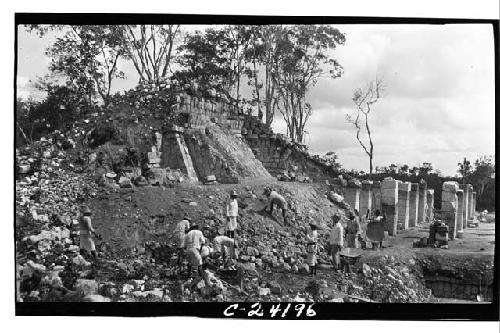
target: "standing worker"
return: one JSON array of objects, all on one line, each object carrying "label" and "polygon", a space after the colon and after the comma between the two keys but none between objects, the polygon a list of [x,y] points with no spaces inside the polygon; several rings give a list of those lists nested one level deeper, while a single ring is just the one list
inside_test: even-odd
[{"label": "standing worker", "polygon": [[[380,210],[377,209],[374,214],[375,216],[373,220],[374,222],[384,224],[385,220],[385,217],[381,214]],[[377,244],[377,242],[372,243],[372,249],[376,249],[377,248],[382,249],[383,241],[384,240],[380,240]]]},{"label": "standing worker", "polygon": [[202,264],[202,260],[201,251],[205,243],[205,239],[203,235],[202,231],[199,230],[199,226],[194,222],[189,231],[185,237],[185,243],[186,255],[188,256],[191,268],[188,275],[191,275],[191,270],[196,270],[201,278],[203,275]]},{"label": "standing worker", "polygon": [[83,256],[86,252],[90,252],[94,259],[97,259],[97,255],[94,242],[91,236],[91,234],[96,232],[92,226],[90,217],[91,211],[89,207],[85,206],[82,211],[82,215],[80,219],[79,227],[80,231],[80,254]]},{"label": "standing worker", "polygon": [[349,218],[349,220],[346,227],[346,242],[347,248],[358,248],[358,235],[360,231],[360,227],[359,218],[356,214],[352,213],[350,213]]},{"label": "standing worker", "polygon": [[340,221],[340,215],[335,214],[332,218],[334,225],[332,229],[330,234],[329,241],[330,248],[333,264],[335,270],[340,270],[340,251],[342,250],[344,243],[344,229]]},{"label": "standing worker", "polygon": [[318,231],[318,226],[313,223],[309,223],[310,229],[306,236],[307,246],[307,262],[310,267],[310,271],[311,275],[317,275],[317,251]]},{"label": "standing worker", "polygon": [[237,199],[238,195],[236,191],[232,190],[228,201],[226,207],[226,235],[231,238],[235,239],[235,231],[237,227],[238,221],[238,203]]},{"label": "standing worker", "polygon": [[275,191],[268,187],[266,187],[264,191],[264,195],[266,195],[269,197],[269,201],[267,207],[264,209],[266,210],[272,215],[275,206],[280,209],[282,210],[282,214],[284,221],[284,226],[288,225],[288,221],[286,215],[287,207],[287,203],[283,196],[282,196]]}]

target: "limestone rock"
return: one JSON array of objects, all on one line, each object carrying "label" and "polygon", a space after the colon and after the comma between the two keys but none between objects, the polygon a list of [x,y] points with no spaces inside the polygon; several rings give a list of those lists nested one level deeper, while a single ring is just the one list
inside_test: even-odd
[{"label": "limestone rock", "polygon": [[310,270],[309,267],[309,265],[305,263],[303,263],[303,265],[302,263],[298,269],[299,273],[308,274]]},{"label": "limestone rock", "polygon": [[98,282],[94,280],[83,279],[79,279],[76,281],[75,288],[76,290],[81,293],[85,296],[90,295],[97,294],[99,287]]},{"label": "limestone rock", "polygon": [[90,294],[92,295],[87,295],[83,298],[83,302],[111,302],[111,299],[101,295],[95,294]]},{"label": "limestone rock", "polygon": [[120,188],[132,188],[132,183],[130,179],[122,176],[119,180],[119,184]]},{"label": "limestone rock", "polygon": [[259,296],[265,296],[270,295],[271,291],[269,288],[259,288],[258,291]]}]

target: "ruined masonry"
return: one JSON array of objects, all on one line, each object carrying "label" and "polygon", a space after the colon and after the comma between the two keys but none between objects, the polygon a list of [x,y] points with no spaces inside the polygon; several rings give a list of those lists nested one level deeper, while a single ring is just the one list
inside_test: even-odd
[{"label": "ruined masonry", "polygon": [[427,219],[432,222],[434,219],[434,189],[427,189],[427,204],[428,208],[427,213]]},{"label": "ruined masonry", "polygon": [[462,232],[464,223],[467,223],[463,220],[463,216],[464,204],[465,204],[464,199],[464,191],[458,188],[457,193],[457,232]]},{"label": "ruined masonry", "polygon": [[372,187],[372,203],[373,211],[377,210],[382,210],[382,201],[381,182],[379,181],[374,181]]},{"label": "ruined masonry", "polygon": [[244,118],[238,114],[233,104],[215,103],[185,94],[179,100],[176,112],[179,116],[181,126],[173,125],[164,129],[157,141],[161,141],[160,150],[156,145],[148,155],[150,166],[155,167],[178,169],[187,174],[189,179],[194,182],[208,180],[226,183],[239,183],[247,179],[270,179],[271,175],[262,164],[254,155],[252,151],[242,139],[241,134]]},{"label": "ruined masonry", "polygon": [[469,184],[460,184],[458,187],[464,191],[464,200],[463,219],[464,223],[463,224],[463,229],[467,229],[467,224],[469,220],[470,215],[470,207],[469,203],[472,197],[472,186]]},{"label": "ruined masonry", "polygon": [[359,205],[359,211],[360,215],[365,215],[368,210],[372,211],[372,195],[373,197],[372,188],[373,182],[371,181],[364,180],[362,182],[360,194]]},{"label": "ruined masonry", "polygon": [[448,181],[443,183],[442,192],[442,202],[441,215],[443,222],[447,224],[449,229],[449,239],[451,240],[455,239],[456,235],[457,227],[457,216],[458,200],[457,195],[458,187],[458,183],[453,181]]},{"label": "ruined masonry", "polygon": [[427,210],[427,184],[423,178],[420,182],[418,196],[419,196],[418,201],[418,220],[417,218],[418,223],[424,223],[426,222]]},{"label": "ruined masonry", "polygon": [[411,183],[410,197],[409,210],[410,208],[409,219],[409,227],[414,227],[417,225],[418,219],[418,214],[419,192],[419,184],[417,183]]},{"label": "ruined masonry", "polygon": [[346,189],[345,187],[344,197],[345,201],[351,206],[351,208],[355,209],[359,211],[360,207],[360,187],[355,184],[350,184],[349,183]]},{"label": "ruined masonry", "polygon": [[382,209],[386,215],[386,224],[385,228],[389,233],[389,235],[393,236],[397,234],[398,214],[398,181],[391,178],[387,178],[383,180],[381,185],[382,197]]},{"label": "ruined masonry", "polygon": [[471,209],[471,213],[470,220],[473,220],[475,215],[476,207],[476,192],[472,192]]},{"label": "ruined masonry", "polygon": [[398,225],[400,230],[408,229],[409,225],[409,206],[410,198],[411,182],[399,182],[398,187]]}]

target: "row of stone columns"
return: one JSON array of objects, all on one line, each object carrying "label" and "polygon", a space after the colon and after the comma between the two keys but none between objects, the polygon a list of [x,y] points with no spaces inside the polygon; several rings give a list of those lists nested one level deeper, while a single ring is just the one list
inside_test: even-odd
[{"label": "row of stone columns", "polygon": [[416,226],[417,224],[433,219],[434,190],[428,189],[425,182],[417,183],[403,182],[391,178],[387,178],[380,182],[363,181],[360,186],[355,184],[349,184],[344,193],[345,200],[353,209],[357,209],[361,215],[365,215],[368,209],[372,212],[378,209],[384,212],[386,216],[386,229],[390,235],[396,235],[398,229],[405,229]]},{"label": "row of stone columns", "polygon": [[449,229],[449,237],[452,241],[457,235],[457,233],[462,231],[467,228],[467,223],[474,218],[476,207],[476,192],[473,192],[473,187],[469,184],[463,184],[459,185],[457,182],[451,181],[443,183],[441,217],[443,222],[447,224]]},{"label": "row of stone columns", "polygon": [[[399,228],[403,230],[434,219],[434,189],[427,189],[427,184],[423,180],[419,183],[402,182],[391,178],[387,178],[380,182],[362,181],[361,186],[351,183],[345,190],[344,197],[346,202],[354,209],[358,210],[361,216],[366,214],[367,210],[374,211],[378,209],[384,212],[386,216],[386,229],[390,235],[396,235]],[[442,198],[441,219],[449,226],[449,239],[454,239],[459,231],[467,228],[467,222],[473,219],[476,206],[476,195],[471,184],[460,185],[453,181],[443,183],[442,192]]]}]

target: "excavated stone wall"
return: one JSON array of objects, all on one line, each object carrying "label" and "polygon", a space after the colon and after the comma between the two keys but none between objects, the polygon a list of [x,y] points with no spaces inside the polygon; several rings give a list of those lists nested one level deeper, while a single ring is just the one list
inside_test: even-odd
[{"label": "excavated stone wall", "polygon": [[204,130],[194,129],[186,130],[185,135],[186,144],[194,164],[195,169],[198,176],[203,179],[213,174],[219,182],[226,183],[238,183],[247,179],[266,178],[271,178],[271,176],[258,159],[257,160],[252,151],[245,142],[231,134],[229,130],[214,125],[206,127]]}]

